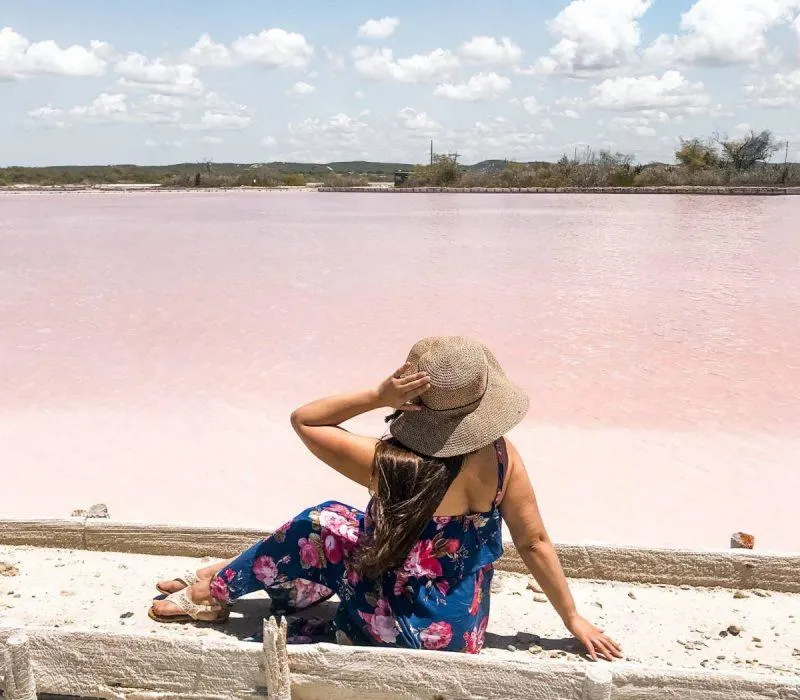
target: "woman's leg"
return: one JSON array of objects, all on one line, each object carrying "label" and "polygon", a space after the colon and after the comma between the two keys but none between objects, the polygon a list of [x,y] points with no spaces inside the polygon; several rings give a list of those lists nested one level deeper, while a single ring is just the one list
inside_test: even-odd
[{"label": "woman's leg", "polygon": [[[343,585],[345,577],[344,555],[353,549],[358,540],[360,512],[338,503],[329,502],[303,512],[268,537],[256,543],[217,572],[210,581],[204,580],[189,588],[190,599],[199,604],[228,604],[240,597],[258,590],[266,590],[274,599],[281,612],[287,612],[308,607],[328,598]],[[177,608],[167,601],[155,601],[153,610],[160,615],[178,614]]]},{"label": "woman's leg", "polygon": [[[196,574],[199,580],[205,580],[209,581],[224,568],[232,563],[235,559],[229,559],[224,561],[216,562],[206,567],[197,570]],[[186,587],[185,583],[177,579],[170,579],[159,582],[157,586],[160,590],[169,593],[174,593]]]}]

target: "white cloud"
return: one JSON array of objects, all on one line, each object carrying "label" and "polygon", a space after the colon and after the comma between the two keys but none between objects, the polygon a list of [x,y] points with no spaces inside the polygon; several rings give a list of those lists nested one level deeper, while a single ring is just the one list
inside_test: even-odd
[{"label": "white cloud", "polygon": [[376,49],[361,46],[354,48],[353,55],[355,68],[359,73],[373,80],[382,81],[391,81],[407,83],[419,83],[430,82],[447,77],[459,64],[459,59],[449,51],[439,48],[427,54],[416,54],[406,58],[394,59],[392,50],[387,48]]},{"label": "white cloud", "polygon": [[301,69],[307,67],[313,58],[314,50],[302,34],[291,32],[278,28],[272,28],[258,33],[239,37],[228,46],[213,41],[209,34],[203,34],[194,45],[184,55],[184,60],[196,66],[208,66],[225,67],[249,63],[272,68],[296,68]]},{"label": "white cloud", "polygon": [[433,94],[439,97],[456,100],[467,101],[484,101],[494,99],[510,88],[511,82],[509,78],[492,73],[480,73],[473,76],[465,83],[456,84],[446,83],[436,87]]},{"label": "white cloud", "polygon": [[205,144],[212,145],[218,145],[224,143],[224,139],[220,137],[207,135],[200,138],[200,142]]},{"label": "white cloud", "polygon": [[522,99],[522,105],[526,112],[532,115],[536,115],[542,110],[535,96],[529,96]]},{"label": "white cloud", "polygon": [[352,117],[344,113],[339,113],[326,120],[314,119],[306,119],[297,123],[289,123],[288,128],[289,132],[295,135],[308,135],[324,133],[347,134],[355,134],[368,126],[356,117]]},{"label": "white cloud", "polygon": [[278,144],[275,138],[271,136],[261,138],[261,144],[266,147],[272,147]]},{"label": "white cloud", "polygon": [[252,122],[252,118],[248,115],[234,114],[226,114],[207,110],[203,114],[198,125],[187,125],[186,128],[196,128],[200,130],[240,130],[248,128]]},{"label": "white cloud", "polygon": [[464,148],[476,154],[481,153],[486,157],[498,157],[528,154],[541,149],[540,144],[545,140],[541,134],[534,133],[527,129],[521,129],[504,117],[495,117],[484,121],[478,121],[471,127],[467,133],[457,135],[459,141],[465,144]]},{"label": "white cloud", "polygon": [[750,104],[755,106],[767,108],[782,108],[800,105],[800,68],[791,72],[783,73],[777,73],[767,78],[760,79],[758,83],[751,83],[744,86],[744,92]]},{"label": "white cloud", "polygon": [[145,140],[144,145],[149,148],[156,147],[157,147],[158,143],[154,140],[152,139],[149,139]]},{"label": "white cloud", "polygon": [[365,93],[362,91],[356,91],[354,94],[355,99],[361,100],[365,97]]},{"label": "white cloud", "polygon": [[55,108],[50,105],[30,110],[27,117],[43,126],[62,127],[72,123],[84,122],[89,123],[127,123],[176,124],[180,122],[182,110],[185,105],[182,98],[155,94],[148,95],[142,99],[135,102],[129,102],[126,93],[102,93],[86,105],[78,105],[68,109]]},{"label": "white cloud", "polygon": [[32,42],[8,26],[0,29],[0,79],[16,79],[39,74],[51,74],[67,76],[99,76],[105,73],[110,46],[104,42],[92,41],[89,48],[79,45],[75,45],[62,49],[52,40]]},{"label": "white cloud", "polygon": [[539,59],[530,71],[545,74],[561,73],[576,74],[608,69],[624,65],[634,60],[641,41],[640,19],[652,5],[652,0],[573,0],[548,24],[549,32],[560,40],[551,48],[549,55]]},{"label": "white cloud", "polygon": [[288,95],[294,97],[300,97],[312,94],[316,92],[316,88],[314,85],[301,81],[299,81],[294,83],[292,87],[287,92]]},{"label": "white cloud", "polygon": [[607,79],[592,87],[592,97],[590,104],[601,109],[621,111],[650,110],[689,110],[710,107],[711,100],[702,82],[689,82],[679,71],[667,71],[660,77],[653,75]]},{"label": "white cloud", "polygon": [[576,111],[572,109],[565,109],[560,115],[566,118],[575,120],[580,118],[580,114]]},{"label": "white cloud", "polygon": [[326,47],[323,47],[322,50],[328,64],[329,69],[333,72],[340,72],[346,69],[346,62],[344,57],[340,54],[332,51]]},{"label": "white cloud", "polygon": [[115,64],[115,71],[121,76],[118,83],[121,87],[140,90],[168,95],[201,95],[205,88],[197,75],[197,68],[188,64],[170,64],[165,62],[160,58],[152,60],[138,53],[129,53]]},{"label": "white cloud", "polygon": [[540,126],[543,130],[550,131],[554,130],[555,126],[553,122],[550,118],[545,118],[540,121]]},{"label": "white cloud", "polygon": [[419,112],[410,107],[407,107],[399,111],[398,118],[399,123],[402,128],[410,131],[427,132],[433,132],[438,130],[442,127],[424,112]]},{"label": "white cloud", "polygon": [[396,17],[391,17],[387,16],[377,20],[371,19],[362,24],[358,30],[358,36],[371,39],[384,39],[393,35],[401,21]]},{"label": "white cloud", "polygon": [[500,40],[487,36],[475,36],[469,41],[462,43],[459,49],[460,55],[471,61],[488,64],[513,65],[518,63],[522,57],[522,49],[508,38],[504,37]]},{"label": "white cloud", "polygon": [[681,64],[685,65],[716,66],[755,62],[767,53],[766,32],[776,25],[789,22],[794,10],[800,9],[800,0],[698,0],[691,8],[682,14],[681,23],[682,35],[660,35],[644,53],[645,59],[667,65]]}]

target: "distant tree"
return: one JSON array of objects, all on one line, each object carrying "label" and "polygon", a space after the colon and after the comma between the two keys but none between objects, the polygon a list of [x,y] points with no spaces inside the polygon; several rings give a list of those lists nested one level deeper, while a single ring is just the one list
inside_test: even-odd
[{"label": "distant tree", "polygon": [[756,164],[765,162],[781,148],[781,144],[777,142],[772,132],[767,129],[757,134],[752,130],[748,136],[740,139],[732,140],[726,138],[718,140],[722,151],[722,161],[737,170],[742,171],[752,169]]},{"label": "distant tree", "polygon": [[709,169],[719,164],[719,158],[714,145],[698,138],[682,139],[681,146],[675,153],[675,157],[679,164],[693,171]]}]

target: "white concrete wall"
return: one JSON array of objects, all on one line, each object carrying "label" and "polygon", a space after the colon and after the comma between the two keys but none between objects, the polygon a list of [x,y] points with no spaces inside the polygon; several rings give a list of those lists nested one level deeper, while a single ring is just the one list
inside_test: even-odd
[{"label": "white concrete wall", "polygon": [[[458,654],[318,645],[290,647],[289,662],[292,678],[292,697],[296,700],[438,700],[460,698],[519,700],[589,700],[588,689],[605,690],[587,679],[587,673],[601,669],[608,672],[607,698],[617,700],[800,700],[800,679],[758,675],[641,668],[622,663],[604,666],[527,659],[503,660]],[[260,644],[186,637],[172,638],[143,634],[92,633],[39,628],[26,630],[39,692],[110,698],[194,698],[230,700],[263,695],[264,659]],[[15,630],[0,627],[0,644]]]},{"label": "white concrete wall", "polygon": [[[740,589],[755,588],[787,592],[800,592],[800,554],[775,554],[738,550],[703,551],[561,544],[557,548],[568,577],[641,583],[682,584]],[[66,548],[182,556],[232,556],[267,534],[263,531],[125,523],[89,519],[84,520],[0,520],[0,544]],[[500,570],[524,573],[525,567],[512,545],[507,544],[506,553],[498,564]]]}]

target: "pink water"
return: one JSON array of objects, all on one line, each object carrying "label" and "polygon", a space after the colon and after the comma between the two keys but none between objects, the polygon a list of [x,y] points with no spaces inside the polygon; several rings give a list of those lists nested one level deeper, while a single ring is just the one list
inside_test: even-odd
[{"label": "pink water", "polygon": [[[800,550],[800,235],[800,199],[668,196],[374,195],[245,192],[0,194],[0,450],[3,478],[0,516],[59,517],[102,500],[116,519],[271,527],[309,504],[335,497],[363,507],[366,494],[307,455],[287,424],[290,409],[321,394],[372,385],[402,362],[408,347],[422,335],[464,333],[490,344],[511,376],[533,397],[531,415],[512,435],[526,461],[554,540],[724,548],[732,531],[755,533],[759,549]],[[356,421],[357,429],[382,431],[380,415]]]}]

